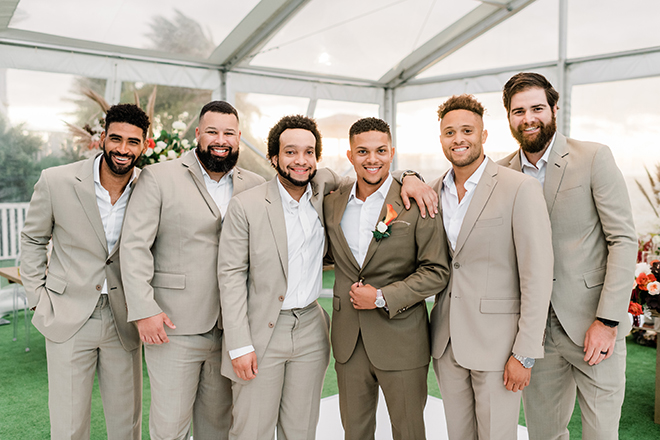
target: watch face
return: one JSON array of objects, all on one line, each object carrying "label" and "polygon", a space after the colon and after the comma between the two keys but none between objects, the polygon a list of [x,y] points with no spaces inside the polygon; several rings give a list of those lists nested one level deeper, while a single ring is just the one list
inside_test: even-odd
[{"label": "watch face", "polygon": [[523,362],[523,366],[526,368],[532,368],[535,362],[535,359],[533,358],[525,358]]},{"label": "watch face", "polygon": [[385,306],[385,302],[384,298],[377,298],[375,302],[375,305],[379,308],[381,308]]}]

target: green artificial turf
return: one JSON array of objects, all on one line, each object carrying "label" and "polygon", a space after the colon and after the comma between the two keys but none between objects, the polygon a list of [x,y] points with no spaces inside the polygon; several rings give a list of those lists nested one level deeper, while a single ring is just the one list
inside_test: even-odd
[{"label": "green artificial turf", "polygon": [[[25,352],[24,319],[20,312],[17,341],[12,341],[13,325],[0,326],[0,440],[36,440],[49,438],[49,427],[46,359],[43,336],[32,326],[30,337],[30,352]],[[623,406],[620,433],[620,440],[654,440],[660,438],[660,426],[653,423],[656,351],[652,348],[640,346],[628,339],[626,399]],[[105,426],[101,400],[96,384],[92,400],[92,439],[106,439]],[[149,383],[145,365],[144,372],[143,403],[143,439],[149,439],[148,428],[148,410],[150,399]],[[323,398],[337,393],[336,373],[331,359],[323,389]],[[579,408],[577,404],[569,428],[572,439],[580,439],[581,433]],[[428,375],[429,395],[440,397],[439,390],[431,367]],[[331,298],[322,298],[318,301],[330,314],[331,310]],[[521,425],[525,422],[521,412]]]}]

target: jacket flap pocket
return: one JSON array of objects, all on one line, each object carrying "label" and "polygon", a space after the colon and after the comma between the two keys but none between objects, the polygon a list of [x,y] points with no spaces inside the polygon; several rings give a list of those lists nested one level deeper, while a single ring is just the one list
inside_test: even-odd
[{"label": "jacket flap pocket", "polygon": [[185,289],[185,274],[176,274],[168,273],[156,272],[151,283],[152,287],[166,288],[171,289]]},{"label": "jacket flap pocket", "polygon": [[584,188],[583,190],[582,186],[579,186],[575,187],[563,190],[563,189],[558,192],[557,193],[557,199],[561,199],[584,193]]},{"label": "jacket flap pocket", "polygon": [[45,287],[49,290],[54,292],[58,294],[63,294],[67,285],[67,281],[50,273],[48,273],[46,280]]},{"label": "jacket flap pocket", "polygon": [[520,299],[484,299],[486,298],[480,300],[480,313],[499,314],[511,314],[520,313]]},{"label": "jacket flap pocket", "polygon": [[496,217],[498,218],[482,219],[478,220],[475,224],[475,227],[479,228],[480,227],[492,227],[502,225],[503,221],[502,217]]},{"label": "jacket flap pocket", "polygon": [[340,312],[341,298],[337,296],[333,296],[333,309]]},{"label": "jacket flap pocket", "polygon": [[606,271],[606,267],[601,268],[597,269],[584,273],[583,276],[585,283],[586,287],[591,288],[603,284],[604,282]]}]

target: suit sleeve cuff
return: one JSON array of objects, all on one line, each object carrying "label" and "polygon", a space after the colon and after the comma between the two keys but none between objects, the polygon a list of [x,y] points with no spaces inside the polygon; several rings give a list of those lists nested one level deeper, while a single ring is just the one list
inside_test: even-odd
[{"label": "suit sleeve cuff", "polygon": [[252,345],[248,345],[248,346],[241,347],[237,349],[231,350],[228,351],[230,358],[233,360],[237,358],[247,354],[255,351],[254,347]]}]

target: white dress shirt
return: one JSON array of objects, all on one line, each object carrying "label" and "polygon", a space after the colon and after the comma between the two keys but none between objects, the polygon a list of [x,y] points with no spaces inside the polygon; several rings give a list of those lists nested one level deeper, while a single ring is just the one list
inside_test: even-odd
[{"label": "white dress shirt", "polygon": [[532,164],[527,158],[521,149],[520,151],[521,169],[523,173],[530,176],[535,178],[544,186],[545,177],[547,169],[547,164],[550,152],[554,144],[556,137],[556,132],[548,147],[543,155],[539,160],[536,165]]},{"label": "white dress shirt", "polygon": [[[322,288],[323,254],[325,241],[324,229],[317,212],[311,203],[312,191],[310,183],[299,201],[295,200],[282,185],[278,178],[277,182],[283,208],[286,227],[288,259],[287,290],[281,309],[286,310],[305,307],[318,299]],[[254,347],[250,345],[229,351],[230,358],[234,359],[254,351]]]},{"label": "white dress shirt", "polygon": [[196,151],[192,151],[201,169],[207,190],[215,202],[221,213],[222,220],[223,220],[227,210],[228,204],[233,194],[233,181],[232,177],[234,172],[234,168],[228,172],[217,182],[211,178],[197,156]]},{"label": "white dress shirt", "polygon": [[452,250],[455,250],[457,239],[461,229],[464,218],[468,209],[478,183],[482,176],[485,169],[488,158],[486,156],[481,164],[463,185],[466,191],[459,203],[457,189],[455,184],[453,167],[445,176],[441,192],[443,221],[447,237],[452,247]]},{"label": "white dress shirt", "polygon": [[[96,199],[105,234],[108,252],[110,254],[116,245],[120,235],[126,207],[132,188],[132,184],[138,171],[133,168],[133,173],[123,192],[114,205],[111,202],[111,197],[108,191],[102,185],[100,179],[100,168],[103,155],[99,155],[94,162],[94,179]],[[104,281],[101,293],[107,294],[107,280]]]},{"label": "white dress shirt", "polygon": [[360,200],[356,195],[356,188],[357,182],[353,184],[349,199],[340,224],[345,237],[352,253],[359,265],[362,266],[376,226],[381,219],[379,217],[386,197],[390,189],[393,179],[391,175],[388,175],[387,179],[374,193],[367,197],[365,201]]}]

